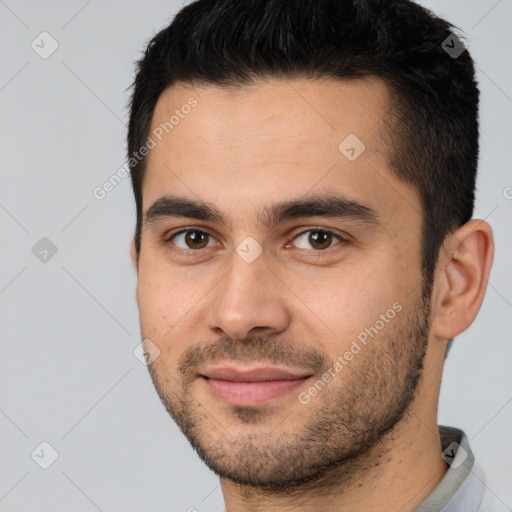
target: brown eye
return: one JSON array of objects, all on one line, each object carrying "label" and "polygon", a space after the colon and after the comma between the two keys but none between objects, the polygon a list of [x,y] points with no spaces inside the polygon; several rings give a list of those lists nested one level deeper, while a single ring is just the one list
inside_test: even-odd
[{"label": "brown eye", "polygon": [[328,248],[331,244],[333,238],[331,234],[326,232],[318,231],[311,231],[308,240],[315,249],[324,249]]},{"label": "brown eye", "polygon": [[167,240],[173,242],[178,248],[186,250],[187,249],[202,249],[208,246],[208,241],[211,236],[206,232],[201,230],[195,229],[190,229],[188,230],[184,230],[174,234]]},{"label": "brown eye", "polygon": [[[321,251],[327,249],[331,247],[334,240],[337,239],[342,242],[346,241],[345,239],[329,230],[325,229],[311,229],[298,235],[295,239],[294,244],[303,249],[309,249],[312,247],[314,250]],[[300,247],[300,245],[297,245],[297,241],[301,241],[302,239],[302,243],[306,242],[310,247]]]}]

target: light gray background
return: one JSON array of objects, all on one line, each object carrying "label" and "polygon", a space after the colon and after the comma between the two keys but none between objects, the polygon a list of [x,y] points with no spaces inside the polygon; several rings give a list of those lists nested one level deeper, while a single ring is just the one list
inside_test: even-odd
[{"label": "light gray background", "polygon": [[[128,177],[100,202],[91,193],[124,164],[128,93],[135,61],[148,38],[165,26],[182,5],[175,1],[0,1],[0,110],[1,114],[0,257],[1,358],[0,421],[1,456],[0,511],[185,511],[193,506],[200,512],[224,510],[218,479],[201,463],[160,403],[145,366],[132,354],[139,341],[138,314],[134,297],[136,278],[128,253],[136,213]],[[507,261],[512,261],[511,230],[512,201],[504,196],[512,185],[510,165],[512,135],[511,0],[437,0],[423,3],[464,30],[477,65],[481,94],[481,156],[475,217],[485,218],[494,228],[497,251],[486,298],[477,320],[467,332],[457,338],[446,364],[439,410],[439,423],[463,428],[488,477],[488,487],[512,509],[511,377],[512,281]],[[41,58],[30,45],[45,30],[58,42],[59,48],[47,59]],[[58,452],[58,459],[45,471],[30,455],[45,440]],[[44,264],[31,250],[43,236],[54,242],[59,251]],[[39,461],[50,455],[49,449],[39,447]]]}]

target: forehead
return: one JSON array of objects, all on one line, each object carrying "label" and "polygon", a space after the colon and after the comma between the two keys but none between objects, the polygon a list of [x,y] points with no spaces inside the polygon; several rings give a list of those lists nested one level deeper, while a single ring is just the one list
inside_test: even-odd
[{"label": "forehead", "polygon": [[295,199],[312,192],[338,193],[362,203],[374,205],[376,210],[391,214],[405,201],[413,211],[419,212],[419,202],[414,189],[396,178],[389,169],[385,156],[385,120],[389,97],[387,86],[379,79],[367,78],[359,80],[268,80],[241,87],[195,86],[187,84],[177,84],[165,90],[157,102],[152,120],[150,134],[155,143],[149,154],[143,188],[143,211],[165,194],[180,195],[217,204],[229,217],[257,211],[264,204]]},{"label": "forehead", "polygon": [[[179,83],[166,89],[161,95],[156,105],[150,130],[164,129],[163,138],[170,142],[174,139],[179,145],[185,137],[189,143],[213,147],[228,144],[242,143],[253,147],[268,137],[279,138],[280,142],[308,140],[324,144],[326,148],[337,149],[340,137],[352,133],[365,140],[372,151],[382,139],[382,120],[386,112],[389,97],[387,86],[377,78],[341,81],[332,79],[312,80],[272,80],[255,82],[249,85],[223,87],[210,85],[201,87]],[[195,100],[198,104],[190,109],[187,105]],[[282,149],[284,154],[290,148],[286,145]]]}]

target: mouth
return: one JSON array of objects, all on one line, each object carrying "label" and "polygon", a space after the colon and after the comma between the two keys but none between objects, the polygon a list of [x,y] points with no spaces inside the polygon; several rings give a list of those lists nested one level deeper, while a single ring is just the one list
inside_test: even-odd
[{"label": "mouth", "polygon": [[312,375],[281,368],[273,367],[243,368],[224,365],[206,369],[198,375],[213,396],[228,404],[240,406],[253,406],[262,405],[289,393],[305,383]]}]

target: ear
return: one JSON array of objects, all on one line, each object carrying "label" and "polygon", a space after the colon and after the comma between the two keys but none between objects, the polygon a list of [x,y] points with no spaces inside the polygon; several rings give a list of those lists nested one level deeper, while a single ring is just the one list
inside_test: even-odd
[{"label": "ear", "polygon": [[435,280],[432,307],[432,321],[431,332],[440,339],[451,339],[466,330],[473,322],[482,304],[487,285],[494,254],[494,245],[492,229],[488,223],[483,220],[474,219],[463,225],[447,237],[440,252]]},{"label": "ear", "polygon": [[130,255],[132,262],[133,266],[138,273],[138,257],[135,244],[135,238],[132,238],[130,246]]}]

